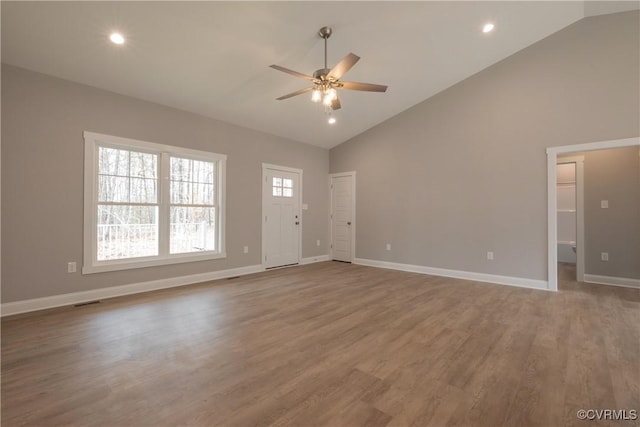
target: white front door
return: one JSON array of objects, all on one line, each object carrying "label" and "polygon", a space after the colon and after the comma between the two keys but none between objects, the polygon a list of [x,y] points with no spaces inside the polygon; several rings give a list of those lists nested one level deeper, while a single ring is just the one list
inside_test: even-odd
[{"label": "white front door", "polygon": [[353,173],[337,174],[331,176],[331,202],[332,210],[331,214],[332,250],[332,258],[339,261],[352,262],[354,254],[353,247],[355,230],[354,199],[354,187],[355,177]]},{"label": "white front door", "polygon": [[264,166],[263,171],[263,264],[265,268],[269,268],[299,263],[300,259],[299,251],[301,222],[299,206],[300,200],[300,173],[289,170],[282,170]]}]

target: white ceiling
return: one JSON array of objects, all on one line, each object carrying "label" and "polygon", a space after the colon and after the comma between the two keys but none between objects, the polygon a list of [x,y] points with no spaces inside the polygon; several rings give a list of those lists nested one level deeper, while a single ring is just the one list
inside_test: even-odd
[{"label": "white ceiling", "polygon": [[[584,17],[586,8],[581,1],[461,2],[10,2],[2,1],[2,62],[189,111],[302,142],[330,148],[393,116],[494,63]],[[317,35],[317,30],[327,24],[335,30],[329,41],[329,68],[351,51],[362,59],[343,79],[389,85],[386,94],[340,91],[343,109],[337,112],[338,123],[329,126],[319,105],[311,103],[308,94],[282,101],[274,98],[304,87],[307,82],[269,68],[269,64],[276,64],[308,74],[321,67],[323,60],[323,41]],[[122,32],[128,41],[121,47],[108,42],[108,34],[115,30]],[[491,34],[482,34],[481,27],[488,21],[495,22],[496,28]]]}]

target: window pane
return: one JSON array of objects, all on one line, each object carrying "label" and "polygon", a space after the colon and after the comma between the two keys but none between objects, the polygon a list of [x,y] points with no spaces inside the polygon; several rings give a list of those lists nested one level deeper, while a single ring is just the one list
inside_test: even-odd
[{"label": "window pane", "polygon": [[282,179],[278,177],[273,177],[273,186],[282,186]]},{"label": "window pane", "polygon": [[198,183],[193,183],[193,197],[192,204],[214,205],[214,184]]},{"label": "window pane", "polygon": [[97,257],[98,261],[158,255],[158,208],[146,206],[126,206],[98,205],[97,242]]},{"label": "window pane", "polygon": [[132,178],[130,181],[130,194],[129,201],[133,203],[156,203],[157,199],[157,188],[156,190],[157,180],[155,179]]},{"label": "window pane", "polygon": [[144,178],[157,178],[157,164],[156,155],[138,152],[130,152],[130,176]]},{"label": "window pane", "polygon": [[199,205],[214,205],[215,197],[215,162],[209,162],[175,157],[171,157],[170,161],[171,165],[171,184],[170,188],[172,204]]},{"label": "window pane", "polygon": [[215,169],[214,162],[201,161],[176,157],[171,157],[170,161],[171,179],[177,181],[182,181],[199,182],[213,184],[215,176]]},{"label": "window pane", "polygon": [[283,187],[290,188],[292,188],[292,180],[290,179],[283,179]]},{"label": "window pane", "polygon": [[292,193],[292,189],[290,188],[284,188],[283,191],[283,196],[286,197],[293,197]]},{"label": "window pane", "polygon": [[188,180],[189,176],[189,160],[175,157],[171,157],[170,161],[170,165],[171,179],[174,180]]},{"label": "window pane", "polygon": [[170,215],[170,252],[172,254],[215,250],[216,237],[215,230],[215,208],[191,207],[172,207]]},{"label": "window pane", "polygon": [[157,203],[157,155],[153,154],[103,147],[99,147],[98,200],[102,202],[135,203]]},{"label": "window pane", "polygon": [[183,181],[171,181],[170,191],[171,193],[171,204],[192,204],[192,183]]},{"label": "window pane", "polygon": [[99,147],[99,173],[102,174],[124,176],[129,176],[129,151],[103,147]]},{"label": "window pane", "polygon": [[280,187],[273,187],[273,196],[282,196],[282,188]]},{"label": "window pane", "polygon": [[105,175],[107,176],[99,176],[98,193],[98,200],[102,202],[129,202],[129,178],[123,177]]}]

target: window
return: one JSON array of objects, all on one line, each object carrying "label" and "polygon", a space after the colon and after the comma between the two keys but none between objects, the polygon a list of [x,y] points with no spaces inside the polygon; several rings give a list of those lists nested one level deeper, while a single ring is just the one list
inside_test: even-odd
[{"label": "window", "polygon": [[226,156],[222,155],[85,132],[85,217],[83,274],[226,257],[224,245],[224,185]]},{"label": "window", "polygon": [[273,177],[272,191],[273,196],[280,197],[293,197],[293,183],[291,179],[289,179],[278,177]]}]

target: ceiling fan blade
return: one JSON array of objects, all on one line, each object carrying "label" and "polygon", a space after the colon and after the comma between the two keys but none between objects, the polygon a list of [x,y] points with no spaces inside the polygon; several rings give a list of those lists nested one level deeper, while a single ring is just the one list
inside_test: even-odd
[{"label": "ceiling fan blade", "polygon": [[338,80],[348,71],[359,61],[360,57],[352,53],[350,53],[346,56],[336,65],[329,71],[328,75]]},{"label": "ceiling fan blade", "polygon": [[314,81],[314,77],[306,75],[293,70],[287,69],[287,68],[276,65],[270,65],[271,68],[287,73],[296,77],[310,81]]},{"label": "ceiling fan blade", "polygon": [[332,101],[331,106],[332,110],[337,110],[341,108],[341,104],[339,98],[337,97]]},{"label": "ceiling fan blade", "polygon": [[340,82],[342,85],[342,89],[361,91],[382,92],[386,92],[388,87],[385,85],[371,84],[367,83],[355,82],[350,82],[344,81],[346,82]]},{"label": "ceiling fan blade", "polygon": [[312,91],[314,89],[311,87],[307,87],[280,97],[276,99],[278,100],[282,100],[290,98],[304,93]]}]

